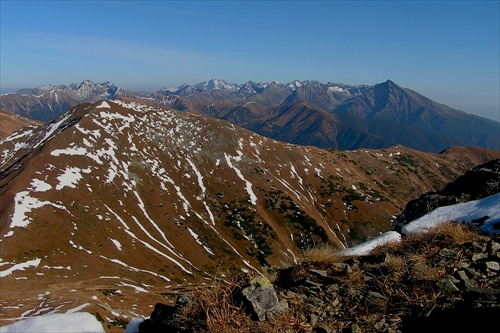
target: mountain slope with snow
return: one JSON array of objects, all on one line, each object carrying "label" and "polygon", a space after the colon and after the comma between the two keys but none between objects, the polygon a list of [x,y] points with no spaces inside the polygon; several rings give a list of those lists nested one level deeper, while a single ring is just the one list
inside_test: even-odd
[{"label": "mountain slope with snow", "polygon": [[22,127],[27,126],[38,126],[44,123],[32,120],[12,113],[5,110],[0,109],[0,125],[1,123],[0,132],[0,140],[1,140],[10,135],[17,130]]},{"label": "mountain slope with snow", "polygon": [[330,151],[281,143],[255,134],[218,119],[118,99],[84,104],[74,107],[54,121],[36,128],[21,129],[0,142],[0,247],[2,255],[0,265],[0,285],[2,294],[0,324],[49,313],[60,313],[83,305],[87,312],[98,313],[113,330],[120,322],[150,311],[148,307],[164,295],[171,294],[198,281],[211,280],[218,272],[261,271],[266,267],[294,261],[303,249],[322,242],[329,242],[340,249],[387,230],[393,217],[410,197],[438,188],[473,166],[498,156],[498,152],[475,148],[454,148],[443,154],[427,154],[402,147],[393,147],[386,150]]}]

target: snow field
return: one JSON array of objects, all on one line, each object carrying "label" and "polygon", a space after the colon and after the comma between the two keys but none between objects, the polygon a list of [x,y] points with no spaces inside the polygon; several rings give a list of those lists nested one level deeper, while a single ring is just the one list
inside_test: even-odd
[{"label": "snow field", "polygon": [[21,332],[46,333],[105,333],[105,332],[102,326],[92,314],[83,312],[72,312],[74,313],[56,314],[45,315],[33,317],[5,326],[0,327],[0,333],[17,333]]}]

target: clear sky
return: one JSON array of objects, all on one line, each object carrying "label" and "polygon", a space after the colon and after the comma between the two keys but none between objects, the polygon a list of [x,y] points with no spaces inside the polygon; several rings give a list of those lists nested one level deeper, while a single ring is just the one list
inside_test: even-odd
[{"label": "clear sky", "polygon": [[153,91],[165,87],[176,87],[183,83],[192,84],[213,78],[223,79],[230,83],[244,83],[249,80],[290,82],[295,79],[354,84],[374,84],[390,79],[400,85],[414,90],[434,100],[468,112],[500,120],[500,50],[499,1],[295,1],[24,1],[0,0],[0,47],[0,83],[2,91],[48,84],[69,84],[88,79],[98,82],[110,81],[121,87],[137,91]]}]

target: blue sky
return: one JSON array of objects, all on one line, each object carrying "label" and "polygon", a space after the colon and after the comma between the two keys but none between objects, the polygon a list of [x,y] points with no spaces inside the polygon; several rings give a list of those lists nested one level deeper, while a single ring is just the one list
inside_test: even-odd
[{"label": "blue sky", "polygon": [[128,1],[15,1],[1,0],[0,22],[0,84],[3,91],[46,84],[68,84],[90,79],[96,82],[110,81],[127,89],[149,91],[178,86],[183,83],[192,84],[213,78],[223,79],[230,83],[243,83],[249,80],[290,82],[295,79],[354,84],[375,84],[389,79],[439,102],[473,113],[499,120],[500,62],[499,1],[418,1],[350,1]]}]

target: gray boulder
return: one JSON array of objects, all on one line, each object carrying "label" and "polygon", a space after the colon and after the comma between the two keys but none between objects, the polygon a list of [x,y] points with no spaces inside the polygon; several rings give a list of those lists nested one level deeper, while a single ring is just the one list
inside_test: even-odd
[{"label": "gray boulder", "polygon": [[250,285],[242,290],[244,298],[250,302],[255,313],[260,321],[272,318],[284,310],[284,306],[280,303],[273,286],[267,278],[262,276],[254,278],[250,281]]}]

